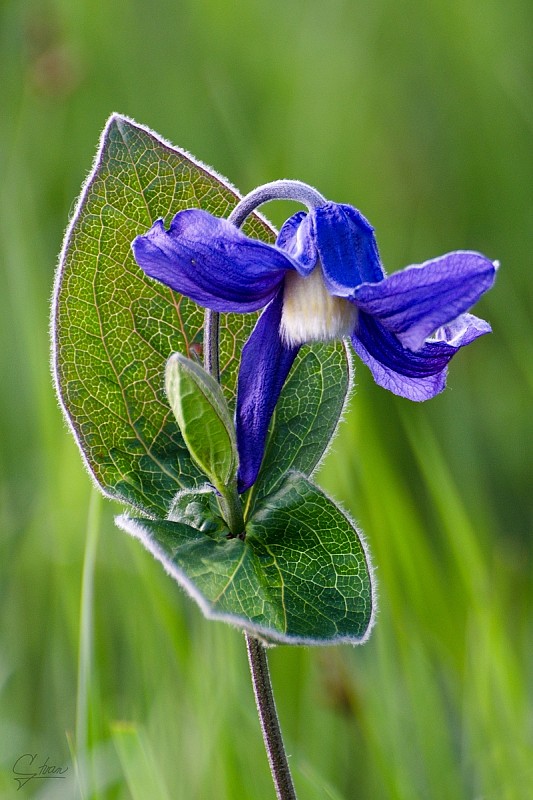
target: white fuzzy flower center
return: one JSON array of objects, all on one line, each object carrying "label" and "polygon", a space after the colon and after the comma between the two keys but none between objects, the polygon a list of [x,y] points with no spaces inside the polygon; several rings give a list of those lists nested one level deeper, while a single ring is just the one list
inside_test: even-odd
[{"label": "white fuzzy flower center", "polygon": [[325,341],[344,338],[352,334],[357,319],[357,308],[347,300],[330,295],[325,286],[320,263],[318,263],[308,277],[302,277],[296,272],[290,272],[285,277],[282,314],[280,330],[282,340],[290,347],[313,341]]}]

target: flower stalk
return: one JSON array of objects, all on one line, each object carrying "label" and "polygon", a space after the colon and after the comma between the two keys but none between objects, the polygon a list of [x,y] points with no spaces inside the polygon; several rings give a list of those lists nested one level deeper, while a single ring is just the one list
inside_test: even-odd
[{"label": "flower stalk", "polygon": [[314,188],[300,181],[294,180],[276,180],[260,186],[253,190],[240,200],[228,217],[228,221],[240,228],[248,216],[261,205],[274,200],[293,200],[306,206],[310,211],[326,203],[326,199]]}]

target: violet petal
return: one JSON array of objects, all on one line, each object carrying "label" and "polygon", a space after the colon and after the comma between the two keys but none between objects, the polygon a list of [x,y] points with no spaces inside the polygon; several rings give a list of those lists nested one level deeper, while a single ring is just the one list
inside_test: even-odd
[{"label": "violet petal", "polygon": [[307,276],[312,271],[316,264],[318,256],[313,234],[311,216],[300,210],[288,219],[283,225],[277,237],[276,246],[287,252],[296,263],[298,272],[303,276]]},{"label": "violet petal", "polygon": [[402,345],[395,335],[383,327],[380,322],[360,311],[356,329],[352,337],[352,345],[361,359],[370,369],[377,384],[395,394],[416,401],[423,401],[431,398],[443,390],[446,384],[447,364],[460,348],[470,343],[491,330],[488,323],[470,314],[464,314],[447,327],[438,332],[440,338],[428,341],[418,351],[413,352]]},{"label": "violet petal", "polygon": [[389,331],[395,334],[405,348],[416,351],[423,347],[426,339],[438,328],[449,323],[469,309],[493,285],[496,269],[493,263],[481,254],[470,251],[456,251],[419,265],[415,265],[393,274],[378,283],[364,283],[355,290],[353,298],[358,308],[377,319]]},{"label": "violet petal", "polygon": [[326,286],[330,294],[343,297],[352,297],[355,288],[364,282],[372,282],[381,281],[384,275],[372,226],[360,212],[352,206],[330,202],[312,211],[314,233]]},{"label": "violet petal", "polygon": [[276,296],[263,312],[243,349],[238,379],[236,421],[237,444],[239,455],[239,470],[238,475],[239,491],[243,492],[253,484],[259,471],[264,452],[269,423],[283,385],[300,347],[287,347],[280,338],[279,331],[282,309],[282,289]]},{"label": "violet petal", "polygon": [[215,217],[201,209],[188,209],[177,213],[167,232],[162,221],[158,220],[146,234],[136,237],[132,246],[136,261],[146,274],[204,306],[216,311],[239,312],[251,312],[265,306],[274,296],[286,272],[295,268],[291,258],[276,247],[248,237],[226,220]]}]

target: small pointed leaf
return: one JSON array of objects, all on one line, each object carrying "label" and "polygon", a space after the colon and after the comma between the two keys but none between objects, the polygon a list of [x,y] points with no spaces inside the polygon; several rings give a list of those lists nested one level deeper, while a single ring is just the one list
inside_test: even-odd
[{"label": "small pointed leaf", "polygon": [[198,364],[176,352],[167,362],[165,383],[167,396],[190,454],[197,465],[206,475],[214,486],[221,491],[236,478],[238,459],[234,425],[221,388],[217,381]]}]

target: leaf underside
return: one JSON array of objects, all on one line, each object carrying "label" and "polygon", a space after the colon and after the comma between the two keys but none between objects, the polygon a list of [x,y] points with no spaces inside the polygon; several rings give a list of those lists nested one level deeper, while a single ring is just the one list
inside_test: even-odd
[{"label": "leaf underside", "polygon": [[[195,303],[146,277],[132,258],[131,241],[161,217],[167,226],[177,210],[197,206],[219,216],[226,216],[239,198],[224,180],[148,130],[114,114],[106,125],[97,158],[68,229],[57,275],[53,311],[54,367],[60,399],[89,470],[105,493],[151,515],[165,517],[176,491],[198,487],[206,479],[191,459],[164,394],[164,365],[173,351],[198,360],[202,360],[204,312]],[[287,468],[310,474],[325,450],[339,418],[348,388],[348,369],[343,344],[317,344],[301,350],[279,404],[254,502],[275,489]],[[256,315],[221,314],[220,341],[221,382],[230,407],[234,406],[236,381],[241,350],[255,323]],[[276,233],[261,219],[252,215],[243,228],[249,235],[272,243]]]},{"label": "leaf underside", "polygon": [[[200,485],[204,479],[190,458],[164,395],[164,364],[171,353],[176,352],[202,360],[204,312],[195,303],[146,277],[136,264],[131,253],[131,241],[161,217],[167,226],[177,210],[198,206],[218,216],[227,216],[239,197],[222,179],[140,126],[114,114],[104,130],[97,158],[66,236],[57,276],[53,313],[54,363],[59,396],[89,469],[105,493],[154,515],[164,516],[176,491]],[[229,403],[233,403],[240,351],[255,322],[256,315],[221,315],[221,380]],[[245,231],[256,238],[272,242],[276,233],[255,216],[247,221]]]}]

